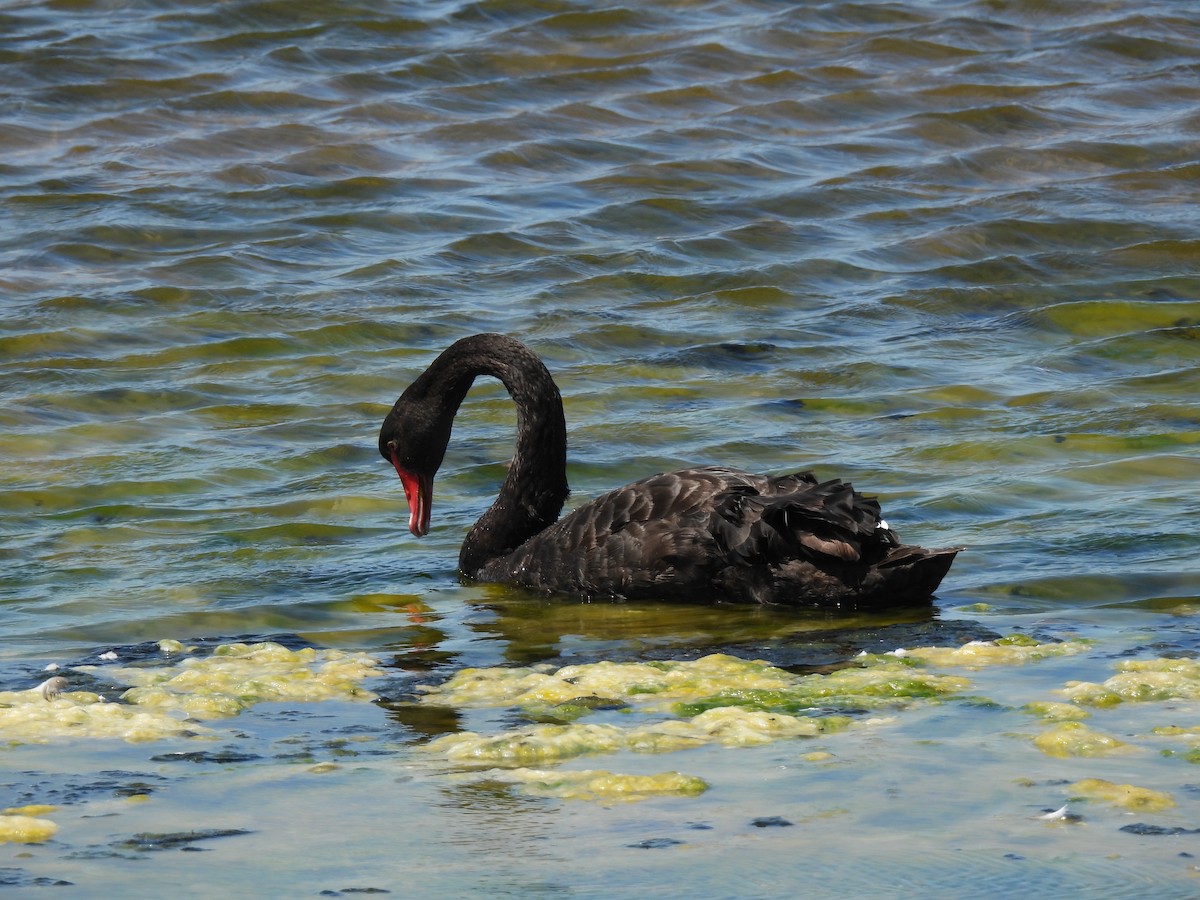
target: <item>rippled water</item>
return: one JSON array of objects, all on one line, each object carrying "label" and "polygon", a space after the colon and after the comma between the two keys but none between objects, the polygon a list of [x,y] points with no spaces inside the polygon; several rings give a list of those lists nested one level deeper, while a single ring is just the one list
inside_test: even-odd
[{"label": "rippled water", "polygon": [[[436,493],[432,535],[418,543],[406,533],[403,493],[374,448],[378,424],[397,394],[446,344],[479,330],[511,332],[543,354],[565,394],[575,499],[684,462],[840,474],[881,497],[888,519],[909,542],[967,546],[941,590],[932,616],[1097,640],[1095,659],[993,679],[990,690],[1103,675],[1106,655],[1200,650],[1192,618],[1200,608],[1200,231],[1200,18],[1187,2],[667,2],[606,6],[584,2],[30,2],[0,1],[0,624],[8,686],[33,684],[38,666],[157,638],[292,634],[318,645],[370,651],[408,671],[753,641],[806,631],[929,618],[930,611],[846,620],[764,610],[580,606],[459,582],[453,570],[462,533],[489,501],[511,448],[512,409],[498,386],[479,384],[464,408]],[[206,822],[237,820],[260,834],[254,851],[213,844],[227,873],[206,879],[259,879],[267,892],[371,884],[405,894],[406,861],[440,892],[582,897],[632,885],[716,896],[793,894],[796,887],[887,896],[907,879],[954,897],[965,879],[1101,896],[1194,891],[1194,839],[1134,838],[1097,823],[1088,834],[1033,831],[1003,785],[1063,768],[1004,747],[1002,725],[970,707],[944,707],[913,718],[883,751],[897,769],[822,780],[796,774],[790,745],[695,761],[720,788],[703,797],[609,810],[400,783],[385,763],[289,796],[277,766],[223,767],[224,779],[172,776],[175,794],[114,827],[145,832],[201,804]],[[134,877],[194,878],[194,853],[133,864],[86,858],[103,826],[78,824],[12,867],[101,889]],[[154,769],[144,748],[12,749],[11,785]],[[844,812],[827,823],[748,835],[742,810],[799,813],[813,791]],[[396,766],[419,730],[370,707],[326,713],[330,727],[394,728]],[[1141,757],[1103,776],[1180,787],[1189,776]],[[673,849],[625,849],[688,820],[716,826]],[[977,770],[923,742],[964,732]],[[1200,828],[1200,802],[1182,793],[1176,824]],[[945,806],[966,791],[977,816]]]}]

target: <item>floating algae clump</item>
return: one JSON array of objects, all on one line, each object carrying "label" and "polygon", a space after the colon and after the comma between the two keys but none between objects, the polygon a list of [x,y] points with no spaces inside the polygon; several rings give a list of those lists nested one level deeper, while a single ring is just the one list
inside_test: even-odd
[{"label": "floating algae clump", "polygon": [[1075,799],[1098,800],[1114,804],[1136,812],[1156,812],[1171,808],[1177,805],[1170,794],[1128,784],[1116,784],[1107,780],[1091,778],[1084,779],[1069,786],[1068,791],[1070,796]]},{"label": "floating algae clump", "polygon": [[1046,720],[1055,721],[1069,721],[1086,719],[1090,717],[1090,713],[1073,704],[1050,701],[1032,701],[1024,705],[1024,710]]},{"label": "floating algae clump", "polygon": [[20,807],[10,807],[0,811],[6,815],[32,816],[37,817],[58,811],[59,806],[47,804],[31,804]]},{"label": "floating algae clump", "polygon": [[337,699],[373,699],[375,695],[361,687],[362,680],[380,674],[376,661],[368,655],[347,653],[338,650],[306,648],[292,650],[275,643],[266,642],[255,644],[238,643],[218,646],[209,657],[189,657],[174,665],[155,668],[123,668],[107,672],[109,676],[133,685],[121,698],[129,703],[158,710],[179,710],[197,719],[213,719],[233,716],[256,703],[275,701],[310,702]]},{"label": "floating algae clump", "polygon": [[1200,660],[1157,658],[1148,660],[1125,660],[1117,664],[1119,672],[1101,684],[1089,682],[1068,682],[1062,693],[1073,702],[1095,706],[1111,706],[1124,702],[1142,702],[1178,699],[1200,700]]},{"label": "floating algae clump", "polygon": [[879,658],[829,674],[796,675],[765,663],[715,653],[697,660],[629,663],[602,662],[564,667],[557,670],[528,668],[464,669],[439,687],[427,687],[422,702],[461,707],[519,706],[540,716],[549,708],[574,704],[573,718],[609,704],[627,711],[675,715],[679,718],[631,726],[588,724],[543,724],[489,736],[468,732],[444,736],[426,746],[458,763],[523,766],[589,754],[626,750],[649,753],[667,752],[715,743],[731,746],[749,746],[783,739],[827,734],[847,727],[851,720],[841,716],[813,716],[797,714],[832,708],[870,709],[959,692],[970,685],[965,678],[926,672],[895,659]]},{"label": "floating algae clump", "polygon": [[914,699],[928,699],[961,692],[971,685],[965,677],[927,672],[909,665],[882,657],[870,659],[865,666],[842,669],[826,675],[789,676],[790,682],[780,687],[766,689],[741,685],[677,704],[674,711],[682,715],[694,715],[704,710],[732,706],[791,713],[820,708],[872,709],[902,705]]},{"label": "floating algae clump", "polygon": [[1014,635],[993,641],[971,641],[957,648],[941,647],[925,647],[895,652],[898,657],[915,659],[927,665],[965,667],[980,667],[994,665],[1015,665],[1056,656],[1073,655],[1087,649],[1088,645],[1077,640],[1057,643],[1041,643],[1025,635]]},{"label": "floating algae clump", "polygon": [[[857,664],[825,674],[796,674],[763,662],[716,653],[693,661],[602,662],[561,667],[465,668],[439,686],[423,687],[422,703],[474,709],[512,707],[522,710],[526,718],[544,723],[490,735],[467,732],[443,736],[426,745],[428,750],[462,766],[511,768],[516,771],[585,755],[616,752],[663,753],[710,745],[748,747],[781,740],[833,734],[850,726],[862,712],[903,707],[960,693],[971,686],[967,678],[926,669],[933,662],[951,665],[1012,664],[1080,651],[1085,644],[1042,644],[1020,636],[995,642],[977,642],[958,648],[933,648],[859,657]],[[597,796],[596,788],[563,788],[574,774],[539,771],[538,784],[554,784],[553,796]],[[603,723],[574,721],[593,714],[607,717]]]},{"label": "floating algae clump", "polygon": [[630,802],[663,795],[698,796],[710,786],[703,779],[675,772],[668,772],[652,775],[637,775],[619,774],[603,770],[563,771],[521,768],[508,771],[497,776],[497,780],[519,784],[523,792],[535,796],[610,802],[615,801]]},{"label": "floating algae clump", "polygon": [[468,732],[446,735],[427,744],[429,750],[443,754],[453,762],[475,764],[521,766],[560,760],[593,753],[612,752],[623,746],[624,731],[620,728],[608,725],[577,724],[573,725],[538,725],[525,729],[489,736]]},{"label": "floating algae clump", "polygon": [[638,704],[644,709],[661,710],[672,709],[680,715],[695,715],[709,708],[734,706],[790,713],[821,707],[844,706],[857,709],[889,705],[915,698],[926,698],[963,691],[970,683],[962,677],[928,673],[886,657],[867,660],[865,666],[845,668],[827,675],[796,675],[761,661],[744,660],[720,653],[692,661],[628,663],[603,662],[565,667],[552,671],[523,668],[464,669],[441,686],[425,688],[424,702],[460,707],[522,706],[540,708],[542,704],[561,704],[582,698],[598,698]]},{"label": "floating algae clump", "polygon": [[669,721],[633,729],[629,733],[628,749],[659,752],[653,743],[653,738],[659,735],[704,743],[716,742],[726,746],[752,746],[789,738],[810,737],[833,733],[848,727],[852,720],[848,717],[834,716],[823,717],[797,716],[729,706],[707,709],[689,720]]},{"label": "floating algae clump", "polygon": [[1037,748],[1047,755],[1061,758],[1074,757],[1089,757],[1105,755],[1116,752],[1126,752],[1132,750],[1131,746],[1111,736],[1093,730],[1078,722],[1064,722],[1036,737],[1033,742]]},{"label": "floating algae clump", "polygon": [[651,697],[664,701],[701,696],[715,692],[735,683],[744,688],[769,690],[785,688],[796,680],[796,676],[761,661],[750,661],[723,654],[713,654],[691,662],[597,663],[563,667],[555,671],[532,668],[465,668],[441,686],[425,688],[427,702],[460,707],[524,706],[534,704],[558,704],[581,698],[594,697],[614,700]]},{"label": "floating algae clump", "polygon": [[29,691],[0,692],[0,735],[9,746],[32,743],[45,743],[51,740],[66,738],[114,738],[133,743],[158,740],[187,733],[194,734],[205,730],[163,711],[146,710],[120,703],[105,702],[98,694],[83,691],[61,692],[51,700],[45,699],[37,689]]},{"label": "floating algae clump", "polygon": [[24,815],[7,815],[0,815],[0,843],[41,843],[53,837],[58,832],[58,825],[47,819]]},{"label": "floating algae clump", "polygon": [[[66,738],[110,738],[141,742],[212,733],[187,718],[212,719],[231,716],[254,704],[270,700],[313,701],[332,699],[368,699],[375,696],[360,687],[363,679],[379,673],[374,660],[364,654],[348,654],[333,650],[302,649],[294,652],[274,643],[220,645],[208,657],[189,657],[171,665],[140,667],[77,666],[75,670],[133,686],[122,694],[120,702],[108,702],[96,692],[66,690],[69,679],[61,676],[51,680],[64,683],[49,692],[41,688],[0,693],[0,735],[10,746]],[[159,644],[165,656],[190,651],[174,641]]]},{"label": "floating algae clump", "polygon": [[841,730],[851,722],[847,717],[797,717],[729,707],[707,711],[688,720],[671,720],[627,728],[604,724],[535,725],[494,735],[464,732],[442,736],[426,745],[428,750],[445,755],[453,763],[495,766],[524,766],[568,759],[579,756],[623,750],[642,753],[664,753],[716,743],[726,746],[751,746],[788,738],[817,736]]}]

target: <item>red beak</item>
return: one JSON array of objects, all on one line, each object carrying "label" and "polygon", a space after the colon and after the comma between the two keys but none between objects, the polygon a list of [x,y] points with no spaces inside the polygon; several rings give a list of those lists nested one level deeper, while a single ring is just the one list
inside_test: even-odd
[{"label": "red beak", "polygon": [[402,483],[410,510],[409,530],[414,536],[421,537],[427,534],[430,524],[432,492],[432,478],[424,474],[416,473],[402,467],[397,458],[394,446],[391,451],[392,461]]}]

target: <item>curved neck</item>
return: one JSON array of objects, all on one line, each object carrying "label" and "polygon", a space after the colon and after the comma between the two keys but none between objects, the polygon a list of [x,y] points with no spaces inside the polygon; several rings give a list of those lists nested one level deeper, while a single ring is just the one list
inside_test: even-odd
[{"label": "curved neck", "polygon": [[505,556],[555,521],[569,492],[566,477],[566,429],[560,393],[545,365],[523,344],[505,336],[488,334],[462,339],[444,352],[425,374],[444,386],[444,401],[451,415],[456,412],[476,376],[493,376],[503,383],[517,407],[517,432],[516,447],[509,471],[492,506],[479,518],[464,540],[459,559],[460,568],[467,576],[476,577],[487,562]]}]

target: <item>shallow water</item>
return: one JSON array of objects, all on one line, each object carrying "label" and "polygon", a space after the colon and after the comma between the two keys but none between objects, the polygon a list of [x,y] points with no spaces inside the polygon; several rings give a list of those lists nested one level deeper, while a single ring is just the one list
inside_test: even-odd
[{"label": "shallow water", "polygon": [[[1018,708],[1075,680],[1104,681],[1116,659],[1195,654],[1200,603],[1200,272],[1196,223],[1200,21],[1187,3],[666,2],[609,7],[583,2],[320,3],[0,2],[0,648],[1,688],[33,687],[48,662],[68,666],[141,641],[291,635],[317,646],[372,653],[392,669],[377,691],[392,699],[468,666],[687,655],[730,646],[749,656],[794,651],[815,633],[814,665],[845,659],[870,633],[898,621],[1094,640],[1087,655],[970,673],[994,707],[957,699],[899,710],[891,724],[821,740],[837,763],[809,764],[810,741],[588,760],[587,767],[654,772],[673,766],[710,782],[705,795],[613,805],[535,798],[430,765],[419,742],[455,728],[507,728],[513,717],[335,702],[252,708],[230,723],[225,744],[256,759],[186,763],[151,759],[192,746],[80,740],[10,748],[1,759],[12,804],[59,803],[57,836],[46,845],[0,847],[9,880],[66,879],[91,892],[169,883],[202,897],[256,884],[264,894],[365,887],[446,895],[591,896],[684,889],[697,896],[903,894],[918,883],[934,896],[1052,888],[1077,896],[1191,895],[1196,835],[1138,836],[1117,830],[1135,816],[1090,802],[1074,826],[1029,819],[1064,800],[1064,784],[1093,776],[1172,792],[1179,806],[1146,822],[1200,829],[1200,801],[1179,739],[1170,757],[1150,728],[1199,723],[1191,699],[1098,710],[1091,724],[1142,748],[1120,757],[1053,759],[1031,747],[1041,726]],[[908,542],[966,546],[931,609],[862,615],[555,602],[456,578],[457,543],[501,480],[515,416],[498,385],[477,385],[463,411],[435,492],[433,532],[420,543],[407,534],[403,493],[374,447],[379,422],[397,394],[446,344],[483,329],[513,333],[542,353],[563,390],[570,433],[573,500],[685,462],[844,475],[881,498],[888,520]],[[195,828],[252,831],[196,844],[210,854],[123,849],[130,834]],[[155,786],[144,803],[118,795],[127,781]],[[754,828],[751,819],[778,814],[794,826]]]}]

